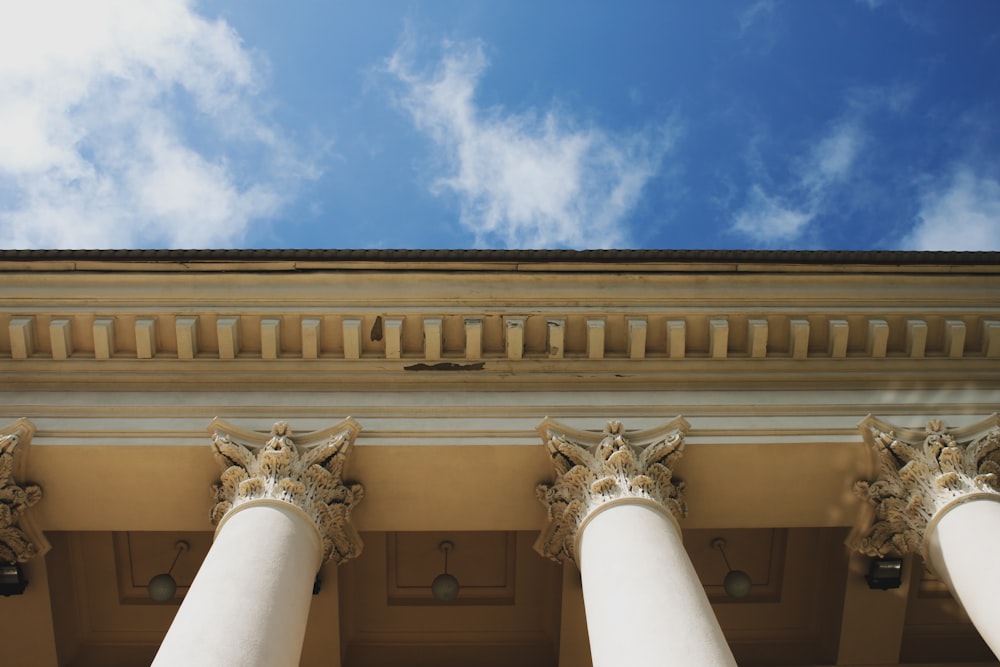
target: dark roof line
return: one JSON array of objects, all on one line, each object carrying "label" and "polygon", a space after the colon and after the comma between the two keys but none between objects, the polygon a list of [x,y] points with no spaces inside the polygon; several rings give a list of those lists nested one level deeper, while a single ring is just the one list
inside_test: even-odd
[{"label": "dark roof line", "polygon": [[347,262],[367,261],[378,262],[521,262],[530,263],[553,262],[580,263],[622,262],[641,263],[696,262],[739,262],[808,264],[953,265],[1000,264],[1000,252],[912,251],[744,250],[480,250],[326,249],[179,249],[175,250],[0,250],[0,261],[81,261],[160,262],[297,261]]}]

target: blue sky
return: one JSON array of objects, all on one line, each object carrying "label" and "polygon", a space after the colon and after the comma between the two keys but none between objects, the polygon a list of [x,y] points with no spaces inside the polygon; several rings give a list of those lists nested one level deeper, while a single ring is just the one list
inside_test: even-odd
[{"label": "blue sky", "polygon": [[1000,250],[1000,3],[989,0],[624,2],[326,2],[245,0],[39,1],[6,4],[0,11],[0,244],[8,248],[238,247],[264,248],[699,248]]}]

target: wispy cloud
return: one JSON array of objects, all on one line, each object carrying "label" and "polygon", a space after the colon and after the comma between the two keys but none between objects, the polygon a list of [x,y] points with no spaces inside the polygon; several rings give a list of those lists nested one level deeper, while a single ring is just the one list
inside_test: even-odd
[{"label": "wispy cloud", "polygon": [[[0,245],[11,247],[45,247],[224,246],[240,242],[253,222],[277,212],[289,187],[298,179],[315,176],[314,168],[300,157],[279,130],[261,117],[254,97],[261,85],[259,65],[229,24],[200,16],[186,0],[97,0],[90,2],[40,0],[8,4],[0,13],[0,179]],[[275,167],[267,175],[255,173],[241,157],[253,153]]]},{"label": "wispy cloud", "polygon": [[732,230],[766,245],[781,243],[801,236],[813,216],[812,212],[789,207],[787,203],[778,198],[767,195],[759,185],[754,185],[751,189],[744,207],[736,214],[732,224]]},{"label": "wispy cloud", "polygon": [[1000,182],[995,178],[979,175],[968,165],[957,166],[949,178],[928,188],[921,198],[921,206],[915,226],[900,244],[900,249],[921,250],[1000,251]]},{"label": "wispy cloud", "polygon": [[776,0],[757,0],[737,16],[741,35],[745,34],[754,25],[772,16],[776,7]]},{"label": "wispy cloud", "polygon": [[864,142],[864,137],[860,119],[855,116],[835,123],[818,141],[811,149],[804,162],[799,185],[811,203],[819,206],[827,188],[847,179],[858,157]]},{"label": "wispy cloud", "polygon": [[418,128],[429,136],[443,156],[442,174],[432,180],[435,193],[452,193],[458,200],[462,224],[475,234],[477,246],[602,248],[628,245],[629,237],[626,220],[650,180],[657,174],[675,131],[668,125],[621,135],[575,118],[570,112],[554,107],[544,111],[511,112],[502,108],[482,109],[476,99],[476,89],[488,65],[481,42],[446,43],[440,61],[430,70],[418,69],[411,44],[405,44],[385,62],[385,71],[400,83],[397,100]]},{"label": "wispy cloud", "polygon": [[[860,118],[850,114],[830,126],[825,133],[818,137],[804,154],[793,158],[795,179],[776,187],[769,183],[766,174],[758,173],[748,191],[743,206],[732,215],[731,231],[758,245],[773,247],[786,245],[798,241],[806,234],[813,219],[825,212],[836,189],[849,178],[865,142],[865,137]],[[758,161],[754,170],[759,171],[764,168]],[[780,191],[782,195],[774,194],[774,190]]]},{"label": "wispy cloud", "polygon": [[[836,216],[844,224],[844,217],[855,206],[871,206],[860,203],[872,195],[871,184],[865,181],[878,168],[872,165],[886,147],[879,144],[878,123],[888,116],[894,120],[909,113],[917,94],[916,86],[901,82],[879,86],[854,86],[844,92],[842,112],[796,145],[796,151],[785,151],[767,131],[758,129],[749,139],[746,164],[750,181],[740,207],[730,213],[730,231],[750,244],[769,247],[788,247],[794,245],[823,246],[823,237],[830,232],[819,228]],[[761,149],[768,146],[771,162],[766,163]],[[782,156],[780,163],[773,160],[774,155]]]},{"label": "wispy cloud", "polygon": [[784,32],[784,24],[785,18],[779,10],[779,0],[757,0],[756,1],[736,11],[735,18],[738,25],[738,37],[741,42],[741,48],[746,56],[755,58],[768,56],[781,40]]}]

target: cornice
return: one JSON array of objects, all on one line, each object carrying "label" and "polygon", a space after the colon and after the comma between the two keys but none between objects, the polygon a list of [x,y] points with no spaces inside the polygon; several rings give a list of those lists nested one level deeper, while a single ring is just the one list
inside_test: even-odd
[{"label": "cornice", "polygon": [[985,306],[995,292],[1000,266],[994,273],[894,271],[894,278],[887,282],[883,273],[860,267],[825,273],[771,271],[767,266],[758,271],[696,271],[687,266],[655,273],[623,264],[610,271],[558,273],[507,272],[442,269],[385,269],[375,266],[363,271],[323,271],[277,272],[246,269],[211,273],[143,271],[99,271],[5,272],[1,304],[8,308],[17,304],[51,307],[91,305],[96,297],[110,308],[220,307],[220,303],[242,308],[326,308],[364,304],[381,308],[432,307],[553,307],[565,305],[608,309],[610,305],[676,307],[699,305],[832,308],[932,302],[939,307],[979,300]]}]

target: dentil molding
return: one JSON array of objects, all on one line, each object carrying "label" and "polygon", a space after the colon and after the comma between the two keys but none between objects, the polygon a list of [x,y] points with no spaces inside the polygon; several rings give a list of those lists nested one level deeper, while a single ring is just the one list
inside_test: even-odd
[{"label": "dentil molding", "polygon": [[684,483],[673,479],[673,467],[682,454],[688,423],[679,417],[661,426],[627,434],[620,421],[608,421],[602,434],[575,430],[547,418],[538,428],[555,469],[555,483],[537,485],[536,494],[547,509],[549,522],[536,542],[535,549],[542,555],[557,561],[571,560],[577,562],[576,548],[578,532],[590,514],[609,503],[625,499],[639,499],[658,505],[675,518],[683,518],[687,512],[683,497]]},{"label": "dentil molding", "polygon": [[39,485],[18,483],[17,479],[22,478],[26,468],[26,452],[34,431],[33,425],[25,418],[0,429],[0,561],[10,563],[19,562],[23,563],[48,551],[50,545],[34,524],[26,510],[41,501],[42,491]]},{"label": "dentil molding", "polygon": [[302,510],[313,520],[323,541],[323,561],[330,559],[339,564],[359,555],[363,546],[359,535],[350,522],[351,509],[364,497],[363,487],[359,484],[345,483],[342,478],[345,465],[361,426],[349,418],[327,429],[292,438],[292,431],[284,420],[275,423],[269,436],[235,427],[217,418],[210,427],[216,459],[224,469],[220,477],[220,483],[213,486],[216,503],[211,513],[212,522],[217,525],[231,511],[246,503],[262,498],[289,503]]},{"label": "dentil molding", "polygon": [[921,552],[927,526],[938,513],[955,504],[978,497],[993,497],[1000,501],[1000,420],[995,414],[984,421],[960,429],[950,430],[939,420],[930,421],[924,430],[903,429],[869,416],[859,426],[877,461],[877,475],[874,481],[858,481],[854,491],[874,508],[865,523],[850,540],[858,551],[873,557],[899,556]]}]

